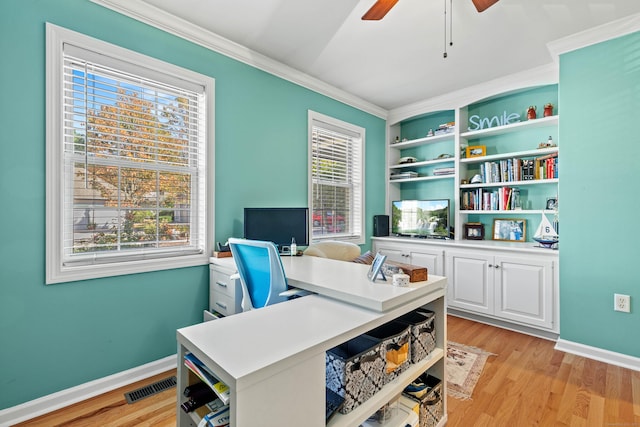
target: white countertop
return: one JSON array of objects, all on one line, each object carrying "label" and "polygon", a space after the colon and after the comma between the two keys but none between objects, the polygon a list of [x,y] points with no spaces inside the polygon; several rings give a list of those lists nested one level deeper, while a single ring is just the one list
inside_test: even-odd
[{"label": "white countertop", "polygon": [[[391,285],[391,277],[386,282],[379,280],[374,283],[368,280],[367,276],[370,266],[362,264],[310,256],[282,256],[281,259],[289,285],[352,304],[381,312],[385,312],[437,289],[444,288],[446,281],[443,277],[430,275],[427,281],[410,283],[409,287],[398,287]],[[212,263],[235,269],[233,258],[211,258]]]},{"label": "white countertop", "polygon": [[310,295],[304,297],[181,329],[177,331],[179,343],[191,343],[188,347],[199,349],[201,353],[196,355],[213,371],[221,375],[223,381],[239,390],[260,380],[256,375],[265,378],[282,370],[281,364],[289,365],[296,362],[296,357],[305,357],[323,352],[339,344],[345,339],[336,339],[344,334],[356,336],[363,332],[358,330],[362,326],[383,316],[379,313],[316,295]]},{"label": "white countertop", "polygon": [[540,247],[536,242],[511,242],[487,240],[464,240],[442,239],[429,239],[409,237],[389,236],[383,237],[372,237],[372,240],[382,243],[387,242],[391,242],[415,244],[421,244],[433,246],[450,247],[473,249],[489,250],[506,251],[524,253],[549,257],[558,257],[560,250]]}]

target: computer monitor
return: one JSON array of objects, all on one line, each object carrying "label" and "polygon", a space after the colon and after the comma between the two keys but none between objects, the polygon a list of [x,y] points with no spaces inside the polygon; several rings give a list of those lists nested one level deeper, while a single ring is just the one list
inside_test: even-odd
[{"label": "computer monitor", "polygon": [[308,208],[244,208],[244,235],[245,239],[272,241],[278,248],[280,252],[284,246],[289,247],[294,237],[297,245],[298,246],[308,246],[309,242],[309,227]]}]

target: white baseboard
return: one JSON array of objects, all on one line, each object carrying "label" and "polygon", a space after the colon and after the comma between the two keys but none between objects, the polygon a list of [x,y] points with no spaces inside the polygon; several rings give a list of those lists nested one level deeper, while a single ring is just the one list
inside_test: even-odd
[{"label": "white baseboard", "polygon": [[589,346],[582,344],[561,339],[558,339],[555,346],[555,349],[561,351],[581,356],[610,364],[637,371],[640,371],[640,358]]},{"label": "white baseboard", "polygon": [[102,378],[67,389],[12,407],[0,411],[0,426],[4,427],[28,420],[93,397],[176,368],[176,354],[159,360]]}]

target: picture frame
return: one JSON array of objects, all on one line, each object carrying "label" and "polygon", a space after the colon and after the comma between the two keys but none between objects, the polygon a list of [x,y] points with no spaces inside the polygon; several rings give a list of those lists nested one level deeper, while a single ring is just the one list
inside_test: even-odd
[{"label": "picture frame", "polygon": [[484,225],[481,223],[464,223],[464,238],[468,240],[483,240],[485,235]]},{"label": "picture frame", "polygon": [[374,282],[377,280],[377,276],[381,274],[381,280],[386,281],[386,278],[382,269],[383,264],[384,266],[384,261],[386,260],[386,256],[378,252],[375,257],[368,272],[367,276],[370,281]]},{"label": "picture frame", "polygon": [[467,146],[466,151],[466,157],[469,158],[485,156],[486,154],[486,146],[482,145],[478,145],[476,146]]},{"label": "picture frame", "polygon": [[526,234],[526,219],[516,218],[495,218],[493,224],[492,239],[500,241],[525,242]]},{"label": "picture frame", "polygon": [[547,198],[546,205],[546,210],[557,210],[558,203],[557,198],[558,197],[554,197],[550,198]]}]

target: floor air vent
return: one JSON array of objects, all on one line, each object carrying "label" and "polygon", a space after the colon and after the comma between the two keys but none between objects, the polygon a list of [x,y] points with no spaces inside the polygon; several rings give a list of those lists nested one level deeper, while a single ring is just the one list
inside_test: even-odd
[{"label": "floor air vent", "polygon": [[176,386],[177,380],[175,376],[173,376],[133,391],[131,392],[125,393],[125,397],[128,403],[131,404],[136,402],[142,399],[153,395],[169,389]]}]

